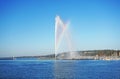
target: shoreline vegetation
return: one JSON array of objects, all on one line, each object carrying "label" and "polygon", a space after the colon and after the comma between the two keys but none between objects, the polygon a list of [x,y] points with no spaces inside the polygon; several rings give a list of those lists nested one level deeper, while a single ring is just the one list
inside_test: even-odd
[{"label": "shoreline vegetation", "polygon": [[55,58],[55,54],[46,55],[34,56],[19,56],[13,57],[15,56],[11,57],[0,57],[0,60],[120,60],[120,50],[89,50],[85,51],[73,51],[71,56],[70,54],[72,53],[68,52],[65,52],[57,54]]}]

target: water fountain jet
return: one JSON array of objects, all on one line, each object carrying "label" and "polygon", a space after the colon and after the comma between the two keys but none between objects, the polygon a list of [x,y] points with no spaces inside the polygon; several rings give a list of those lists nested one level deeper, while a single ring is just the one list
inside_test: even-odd
[{"label": "water fountain jet", "polygon": [[59,54],[59,49],[61,42],[64,37],[66,38],[66,41],[68,49],[69,55],[66,57],[69,59],[71,59],[75,57],[75,53],[73,51],[73,46],[71,40],[70,35],[68,31],[69,23],[64,23],[59,16],[56,16],[55,21],[55,59],[56,59],[58,52]]}]

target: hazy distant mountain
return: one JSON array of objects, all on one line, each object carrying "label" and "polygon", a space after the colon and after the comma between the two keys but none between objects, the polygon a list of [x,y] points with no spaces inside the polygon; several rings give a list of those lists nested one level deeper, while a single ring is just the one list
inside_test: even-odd
[{"label": "hazy distant mountain", "polygon": [[55,58],[55,54],[46,55],[40,56],[27,56],[13,57],[4,57],[0,58],[2,60],[8,59],[6,60],[12,59],[10,60],[17,59],[36,59],[45,60],[49,60],[54,59],[52,60],[57,59],[82,59],[84,57],[90,57],[90,56],[94,58],[94,57],[98,56],[96,57],[104,57],[102,56],[106,57],[111,56],[115,56],[120,57],[120,50],[90,50],[86,51],[80,51],[66,52],[60,53],[56,55],[56,56]]}]

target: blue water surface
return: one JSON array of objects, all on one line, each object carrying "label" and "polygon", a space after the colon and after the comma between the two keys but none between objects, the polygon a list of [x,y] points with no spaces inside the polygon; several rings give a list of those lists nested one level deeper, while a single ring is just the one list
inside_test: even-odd
[{"label": "blue water surface", "polygon": [[57,61],[53,60],[0,60],[0,79],[120,79],[120,61],[115,60],[110,61],[100,60],[55,60]]}]

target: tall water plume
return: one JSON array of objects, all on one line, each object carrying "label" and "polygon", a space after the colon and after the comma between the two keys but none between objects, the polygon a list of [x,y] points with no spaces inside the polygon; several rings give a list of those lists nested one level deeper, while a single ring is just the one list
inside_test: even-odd
[{"label": "tall water plume", "polygon": [[72,58],[75,57],[75,53],[73,51],[74,48],[71,41],[70,34],[68,29],[69,25],[69,23],[64,23],[59,16],[56,16],[55,19],[55,59],[57,55],[57,54],[61,52],[64,52],[59,50],[61,47],[60,48],[61,42],[64,38],[66,42],[65,42],[68,49],[68,51],[66,51],[70,54],[66,57],[68,58]]}]

